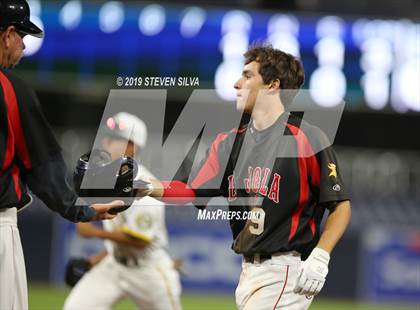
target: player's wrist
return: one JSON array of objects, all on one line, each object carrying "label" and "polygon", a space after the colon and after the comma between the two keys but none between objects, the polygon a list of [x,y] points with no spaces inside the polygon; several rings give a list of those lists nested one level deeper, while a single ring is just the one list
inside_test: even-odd
[{"label": "player's wrist", "polygon": [[96,209],[91,206],[87,205],[84,205],[80,208],[82,208],[82,215],[79,220],[78,222],[86,223],[91,221],[95,221],[97,217],[97,213]]},{"label": "player's wrist", "polygon": [[310,255],[311,257],[328,265],[328,264],[330,260],[330,253],[327,251],[319,247],[315,247]]},{"label": "player's wrist", "polygon": [[321,248],[317,247],[314,248],[309,256],[302,265],[300,271],[299,275],[294,286],[293,291],[301,295],[311,296],[316,295],[320,292],[325,282],[328,271],[328,265],[330,258],[329,252]]},{"label": "player's wrist", "polygon": [[152,185],[153,189],[153,190],[150,195],[151,196],[155,198],[161,198],[164,196],[164,192],[165,188],[161,181],[155,179],[151,179],[150,181]]},{"label": "player's wrist", "polygon": [[154,190],[154,186],[151,179],[149,177],[145,176],[142,176],[140,177],[134,181],[136,189],[135,196],[140,198],[151,195],[152,194]]}]

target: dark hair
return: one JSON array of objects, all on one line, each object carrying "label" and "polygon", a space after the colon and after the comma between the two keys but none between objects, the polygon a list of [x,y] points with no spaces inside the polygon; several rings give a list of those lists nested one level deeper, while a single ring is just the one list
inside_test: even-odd
[{"label": "dark hair", "polygon": [[244,54],[245,60],[245,64],[255,61],[260,64],[259,72],[265,84],[268,84],[275,80],[280,80],[280,89],[289,90],[286,92],[280,91],[280,98],[285,107],[291,104],[299,89],[303,85],[304,79],[304,69],[301,61],[292,55],[276,49],[271,45],[263,45],[260,44],[251,46],[249,50]]}]

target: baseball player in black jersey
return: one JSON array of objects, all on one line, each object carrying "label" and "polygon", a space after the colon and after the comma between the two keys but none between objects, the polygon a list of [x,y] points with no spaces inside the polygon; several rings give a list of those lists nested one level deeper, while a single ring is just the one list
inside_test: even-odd
[{"label": "baseball player in black jersey", "polygon": [[[260,216],[243,221],[236,217],[230,221],[234,241],[231,248],[237,253],[243,255],[242,273],[236,292],[236,302],[239,309],[309,309],[313,296],[319,293],[325,282],[331,252],[348,226],[351,213],[349,199],[342,181],[336,157],[332,147],[322,147],[328,145],[326,137],[320,129],[284,111],[286,106],[290,104],[304,80],[303,66],[299,60],[288,54],[268,46],[254,46],[245,53],[245,64],[241,78],[233,85],[237,91],[237,109],[243,111],[251,116],[248,124],[217,136],[203,161],[193,172],[188,184],[178,181],[163,182],[149,179],[150,188],[137,192],[141,195],[150,195],[168,202],[176,202],[178,197],[183,197],[183,202],[194,201],[196,197],[223,196],[228,198],[230,210],[239,212],[254,211]],[[326,208],[329,212],[324,229],[320,231],[321,221]]]},{"label": "baseball player in black jersey", "polygon": [[22,56],[24,48],[23,37],[27,34],[42,38],[44,32],[29,20],[30,13],[28,3],[23,0],[0,0],[0,237],[0,309],[28,309],[26,274],[23,253],[17,223],[17,210],[29,205],[32,200],[27,187],[52,210],[60,213],[65,218],[74,222],[107,219],[115,217],[108,212],[111,208],[123,206],[123,201],[115,201],[109,204],[97,204],[89,206],[75,206],[77,196],[67,182],[67,170],[62,157],[60,148],[45,118],[42,113],[35,93],[26,86],[22,81],[7,70],[16,66]]}]

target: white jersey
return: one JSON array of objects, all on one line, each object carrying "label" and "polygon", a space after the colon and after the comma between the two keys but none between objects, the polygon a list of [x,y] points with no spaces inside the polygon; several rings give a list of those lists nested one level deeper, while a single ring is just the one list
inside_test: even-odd
[{"label": "white jersey", "polygon": [[[112,220],[102,222],[106,231],[121,230],[125,233],[134,237],[150,242],[150,245],[143,249],[136,249],[129,246],[125,246],[109,240],[105,240],[105,246],[109,254],[134,258],[139,259],[147,259],[152,257],[154,252],[166,249],[168,245],[168,239],[165,221],[165,207],[164,203],[151,197],[144,197],[133,202],[132,206],[125,211],[120,213]],[[139,170],[144,176],[153,177],[149,171],[143,166],[139,166]]]},{"label": "white jersey", "polygon": [[[181,286],[178,271],[174,268],[174,264],[166,250],[168,239],[165,224],[165,207],[163,203],[150,197],[146,197],[135,201],[131,207],[125,211],[120,213],[112,220],[103,222],[106,230],[120,229],[127,234],[151,242],[148,246],[141,250],[133,247],[125,246],[109,241],[105,241],[105,245],[109,254],[89,271],[83,277],[72,290],[64,305],[64,310],[109,309],[123,298],[127,297],[136,304],[139,309],[174,310],[182,309],[180,298],[181,294]],[[126,259],[126,263],[117,259],[117,257]]]}]

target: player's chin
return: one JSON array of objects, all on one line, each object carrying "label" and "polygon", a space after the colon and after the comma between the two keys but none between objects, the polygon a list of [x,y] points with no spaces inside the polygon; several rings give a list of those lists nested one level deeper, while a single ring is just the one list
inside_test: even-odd
[{"label": "player's chin", "polygon": [[20,60],[19,58],[18,60],[14,62],[9,64],[7,68],[8,69],[13,69],[19,64]]},{"label": "player's chin", "polygon": [[239,111],[243,111],[245,108],[245,103],[243,99],[241,98],[237,98],[236,103],[236,110]]},{"label": "player's chin", "polygon": [[11,68],[13,68],[17,66],[20,62],[23,56],[24,56],[23,51],[21,51],[13,60],[12,58]]},{"label": "player's chin", "polygon": [[237,101],[236,110],[238,111],[247,114],[252,114],[252,106],[243,101],[239,103]]}]

